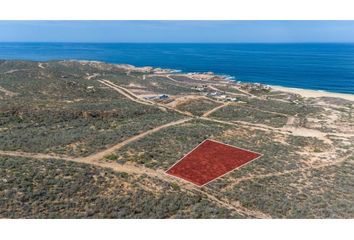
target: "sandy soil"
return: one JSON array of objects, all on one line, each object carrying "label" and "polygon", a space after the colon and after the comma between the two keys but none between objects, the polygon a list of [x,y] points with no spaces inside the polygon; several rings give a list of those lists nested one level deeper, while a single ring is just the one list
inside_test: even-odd
[{"label": "sandy soil", "polygon": [[186,104],[195,100],[199,100],[202,99],[210,100],[204,96],[194,95],[187,95],[189,96],[184,96],[176,98],[174,101],[167,104],[169,106],[175,108],[181,105]]},{"label": "sandy soil", "polygon": [[99,73],[93,73],[92,75],[88,74],[89,75],[85,78],[88,80],[92,80],[91,79],[96,77],[100,75]]},{"label": "sandy soil", "polygon": [[17,95],[17,93],[10,91],[0,86],[0,92],[2,92],[6,95],[11,97]]},{"label": "sandy soil", "polygon": [[44,63],[38,63],[38,67],[44,69],[45,69],[44,65],[42,64]]},{"label": "sandy soil", "polygon": [[350,101],[354,101],[354,94],[349,94],[337,93],[321,91],[312,90],[297,88],[290,88],[279,86],[271,86],[271,88],[275,90],[287,92],[302,95],[300,96],[305,97],[309,98],[312,97],[312,98],[321,97],[329,97],[340,98],[345,99]]}]

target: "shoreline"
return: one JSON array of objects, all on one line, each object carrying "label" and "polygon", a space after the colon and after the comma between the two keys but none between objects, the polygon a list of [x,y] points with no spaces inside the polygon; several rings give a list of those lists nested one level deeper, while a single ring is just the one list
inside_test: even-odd
[{"label": "shoreline", "polygon": [[[261,85],[268,86],[274,91],[275,90],[289,93],[298,94],[306,98],[311,98],[328,97],[339,98],[354,102],[354,94],[344,93],[332,92],[321,90],[308,89],[300,88],[287,87],[276,85],[270,85],[265,83],[261,83]],[[258,84],[253,82],[248,82],[239,80],[235,77],[230,75],[214,73],[212,72],[207,73],[203,72],[183,72],[180,74],[185,75],[195,74],[200,75],[207,75],[212,76],[219,77],[227,81],[228,82],[237,83],[238,81],[242,84]]]},{"label": "shoreline", "polygon": [[[190,74],[211,75],[219,77],[227,81],[236,83],[239,80],[234,76],[225,74],[221,74],[210,72],[206,73],[204,72],[184,72],[183,70],[175,69],[170,69],[158,67],[146,66],[137,66],[129,64],[116,63],[112,63],[103,61],[93,60],[72,59],[50,60],[46,60],[42,61],[38,60],[24,60],[4,59],[0,59],[0,60],[5,61],[27,61],[40,63],[44,63],[50,61],[55,61],[62,62],[60,61],[78,62],[82,64],[110,64],[118,67],[123,68],[134,70],[140,72],[147,72],[151,71],[155,73],[162,74],[175,74],[186,75]],[[339,98],[347,100],[354,102],[354,94],[343,93],[331,92],[320,90],[307,89],[299,88],[286,87],[277,85],[269,85],[265,83],[261,85],[270,86],[272,90],[276,90],[289,93],[298,94],[306,98],[311,98],[328,97]],[[240,81],[241,83],[254,84],[256,84],[252,82],[248,82]]]},{"label": "shoreline", "polygon": [[273,85],[268,85],[274,90],[275,90],[292,93],[301,95],[302,97],[311,98],[327,97],[340,98],[354,102],[354,94],[348,94],[342,93],[330,92],[319,90],[306,89],[298,88],[285,87],[281,86]]},{"label": "shoreline", "polygon": [[[299,88],[288,87],[276,85],[270,85],[266,83],[261,83],[262,85],[271,87],[272,90],[276,90],[289,93],[298,94],[306,98],[312,98],[327,97],[340,98],[354,102],[354,94],[347,93],[333,92],[322,90],[309,89]],[[210,72],[209,73],[203,72],[185,72],[178,70],[176,72],[172,72],[172,71],[169,73],[177,73],[183,75],[197,74],[200,75],[211,75],[222,78],[223,79],[229,82],[231,82],[235,83],[239,81],[242,84],[255,84],[257,83],[239,80],[234,76],[226,74],[222,74]],[[167,69],[170,70],[172,69]]]},{"label": "shoreline", "polygon": [[[275,85],[262,84],[269,86],[274,90],[297,94],[301,95],[302,97],[309,98],[329,97],[345,99],[354,102],[354,94],[331,92],[320,90],[297,88],[287,87]],[[211,75],[219,77],[227,81],[234,82],[238,81],[236,77],[231,75],[224,74],[220,74],[212,72],[204,73],[206,72],[185,72],[181,70],[173,69],[168,69],[160,67],[144,66],[137,66],[128,64],[107,63],[110,64],[117,65],[121,67],[125,65],[129,66],[136,70],[143,70],[147,69],[151,70],[156,73],[169,74],[178,74],[185,75],[192,74]],[[85,61],[88,62],[97,62],[107,64],[106,62],[100,61]],[[251,82],[245,82],[241,81],[242,83],[255,84]],[[73,61],[79,61],[83,62],[84,60],[70,60]]]}]

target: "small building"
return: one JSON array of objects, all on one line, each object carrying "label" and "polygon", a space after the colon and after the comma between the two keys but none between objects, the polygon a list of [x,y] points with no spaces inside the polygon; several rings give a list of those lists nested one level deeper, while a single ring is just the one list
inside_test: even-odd
[{"label": "small building", "polygon": [[228,97],[225,95],[220,95],[218,98],[222,99],[226,99]]},{"label": "small building", "polygon": [[195,86],[194,85],[191,89],[201,92],[206,91],[208,87],[207,85],[203,84],[204,85]]},{"label": "small building", "polygon": [[211,91],[210,96],[216,96],[221,94],[217,92],[216,92],[212,92]]},{"label": "small building", "polygon": [[169,99],[169,96],[164,94],[160,95],[159,94],[159,99],[162,100]]},{"label": "small building", "polygon": [[226,101],[232,102],[236,102],[237,100],[237,98],[229,97],[228,98],[227,96]]}]

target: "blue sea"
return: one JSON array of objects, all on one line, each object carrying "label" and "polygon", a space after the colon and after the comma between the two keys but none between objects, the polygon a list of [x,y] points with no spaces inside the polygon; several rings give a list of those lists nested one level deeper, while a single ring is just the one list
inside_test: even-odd
[{"label": "blue sea", "polygon": [[204,72],[211,71],[218,74],[231,76],[235,79],[244,82],[257,82],[272,85],[328,91],[354,94],[354,44],[248,44],[188,44],[108,43],[0,43],[0,59],[21,59],[42,61],[47,60],[72,59],[85,60],[95,60],[113,63],[125,63],[140,66],[150,66],[175,69],[185,72]]}]

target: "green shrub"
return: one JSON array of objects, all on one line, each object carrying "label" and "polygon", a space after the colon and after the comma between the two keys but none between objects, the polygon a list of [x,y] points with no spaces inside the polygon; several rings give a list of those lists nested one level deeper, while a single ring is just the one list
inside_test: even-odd
[{"label": "green shrub", "polygon": [[112,154],[105,156],[105,160],[106,159],[113,161],[118,159],[118,158],[115,154]]}]

